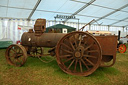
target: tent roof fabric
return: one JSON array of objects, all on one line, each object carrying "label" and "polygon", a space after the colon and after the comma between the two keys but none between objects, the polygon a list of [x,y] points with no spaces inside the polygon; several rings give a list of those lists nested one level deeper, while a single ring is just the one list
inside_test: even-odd
[{"label": "tent roof fabric", "polygon": [[[116,26],[120,26],[127,27],[128,25],[128,0],[60,0],[62,1],[58,0],[0,0],[0,9],[1,13],[0,14],[0,18],[10,18],[27,19],[33,19],[44,18],[47,20],[55,20],[55,16],[57,15],[61,15],[70,16],[75,15],[76,18],[80,20],[78,21],[81,23],[87,23],[94,19],[97,21],[90,24],[102,23],[102,25]],[[56,19],[59,21],[76,22],[77,22],[77,20],[71,19]]]},{"label": "tent roof fabric", "polygon": [[46,28],[46,29],[55,28],[59,28],[59,29],[63,28],[72,29],[76,29],[76,28],[65,25],[61,24],[57,24],[52,26]]}]

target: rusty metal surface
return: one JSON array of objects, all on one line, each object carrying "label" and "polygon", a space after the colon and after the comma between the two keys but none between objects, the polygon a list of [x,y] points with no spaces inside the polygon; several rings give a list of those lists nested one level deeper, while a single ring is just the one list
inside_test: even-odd
[{"label": "rusty metal surface", "polygon": [[[95,37],[99,42],[102,49],[102,62],[101,66],[104,67],[109,67],[113,65],[114,65],[116,58],[117,42],[117,36],[113,35],[109,35],[107,36],[95,36]],[[107,65],[103,64],[106,62],[110,62],[112,59],[113,62],[111,64]]]},{"label": "rusty metal surface", "polygon": [[37,19],[34,26],[35,34],[37,36],[38,36],[42,35],[45,30],[46,32],[46,19]]},{"label": "rusty metal surface", "polygon": [[31,46],[44,47],[55,47],[57,43],[65,34],[61,33],[43,33],[43,34],[39,36],[35,36],[35,33],[24,33],[22,36],[21,40],[22,44],[22,45],[27,46]]},{"label": "rusty metal surface", "polygon": [[116,51],[117,47],[117,36],[111,35],[112,36],[109,35],[107,36],[95,36],[95,37],[99,42],[101,46],[102,50],[102,55],[114,55]]},{"label": "rusty metal surface", "polygon": [[102,55],[102,53],[100,45],[96,39],[96,38],[89,34],[84,32],[79,32],[79,31],[77,32],[73,32],[66,35],[60,40],[56,47],[56,54],[57,62],[60,68],[65,72],[72,75],[87,76],[93,73],[99,66],[101,61]]},{"label": "rusty metal surface", "polygon": [[16,44],[12,44],[14,45],[10,45],[6,50],[5,56],[7,61],[10,65],[18,66],[19,67],[23,65],[24,65],[24,64],[26,61],[27,57],[27,53],[25,49],[22,45]]}]

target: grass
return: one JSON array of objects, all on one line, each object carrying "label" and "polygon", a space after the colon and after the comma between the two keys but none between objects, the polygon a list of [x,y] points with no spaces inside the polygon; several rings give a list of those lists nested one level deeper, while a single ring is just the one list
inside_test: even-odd
[{"label": "grass", "polygon": [[[94,73],[87,77],[75,76],[67,74],[62,71],[57,64],[56,60],[54,60],[51,62],[50,63],[46,63],[42,62],[37,58],[28,57],[27,61],[24,66],[20,67],[16,67],[8,65],[5,58],[4,54],[6,49],[0,49],[0,85],[79,85],[104,85],[128,85],[128,49],[127,52],[122,54],[118,53],[117,54],[117,59],[115,65],[112,67],[105,68],[101,67],[97,69]],[[52,57],[51,59],[53,59]]]}]

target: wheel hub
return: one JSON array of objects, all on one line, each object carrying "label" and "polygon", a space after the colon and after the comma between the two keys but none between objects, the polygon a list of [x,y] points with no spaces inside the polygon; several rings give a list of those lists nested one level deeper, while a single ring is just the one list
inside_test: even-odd
[{"label": "wheel hub", "polygon": [[74,53],[74,56],[77,58],[81,58],[83,55],[84,51],[84,47],[82,46],[78,46]]},{"label": "wheel hub", "polygon": [[16,56],[14,58],[16,59],[20,57],[20,55],[19,57],[17,53],[13,54]]},{"label": "wheel hub", "polygon": [[21,55],[17,53],[14,54],[15,57],[14,58],[16,59],[20,57]]},{"label": "wheel hub", "polygon": [[75,57],[79,58],[81,56],[80,52],[76,51],[78,52],[75,52]]}]

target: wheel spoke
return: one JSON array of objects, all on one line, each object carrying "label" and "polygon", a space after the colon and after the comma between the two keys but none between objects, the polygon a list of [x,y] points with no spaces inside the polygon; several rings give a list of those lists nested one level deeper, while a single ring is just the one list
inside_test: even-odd
[{"label": "wheel spoke", "polygon": [[74,70],[76,71],[77,64],[78,60],[76,58]]},{"label": "wheel spoke", "polygon": [[77,46],[77,44],[76,39],[74,34],[73,36],[75,44],[76,48]]},{"label": "wheel spoke", "polygon": [[9,54],[13,53],[14,54],[15,53],[12,49],[11,51],[10,49]]},{"label": "wheel spoke", "polygon": [[24,56],[20,56],[19,59],[21,60],[21,64],[24,64],[25,58]]},{"label": "wheel spoke", "polygon": [[64,62],[64,63],[69,61],[73,59],[73,57],[70,58],[65,61]]},{"label": "wheel spoke", "polygon": [[88,38],[84,40],[87,40],[84,42],[84,46],[86,44],[89,38],[89,36],[85,36]]},{"label": "wheel spoke", "polygon": [[97,57],[89,55],[82,55],[86,57],[97,58]]},{"label": "wheel spoke", "polygon": [[18,59],[20,58],[15,59],[20,63],[22,62]]},{"label": "wheel spoke", "polygon": [[16,53],[16,50],[12,49],[11,50]]},{"label": "wheel spoke", "polygon": [[70,40],[71,39],[68,39],[70,44],[73,49],[74,51],[75,49],[75,48]]},{"label": "wheel spoke", "polygon": [[79,38],[80,38],[79,45],[80,47],[82,39],[82,35],[80,35]]},{"label": "wheel spoke", "polygon": [[[35,57],[42,56],[43,52],[42,54],[42,48],[40,47],[33,47],[32,46],[33,50],[30,50],[30,56]],[[31,49],[30,47],[29,49]]]},{"label": "wheel spoke", "polygon": [[23,54],[22,53],[18,53],[17,56],[23,56]]},{"label": "wheel spoke", "polygon": [[89,67],[88,66],[82,58],[81,60],[83,64],[84,64],[87,69],[88,71],[89,69]]},{"label": "wheel spoke", "polygon": [[21,56],[22,64],[23,64],[25,60],[23,56],[23,59]]},{"label": "wheel spoke", "polygon": [[9,55],[10,56],[14,56],[14,51],[10,50]]},{"label": "wheel spoke", "polygon": [[90,60],[85,57],[83,58],[92,65],[94,66],[94,65]]},{"label": "wheel spoke", "polygon": [[60,58],[65,58],[73,56],[71,55],[64,55],[60,56]]},{"label": "wheel spoke", "polygon": [[66,50],[61,48],[61,50],[71,54],[74,53],[68,50]]},{"label": "wheel spoke", "polygon": [[17,48],[17,53],[20,53],[20,48]]},{"label": "wheel spoke", "polygon": [[8,57],[13,57],[14,59],[15,55],[13,52],[13,54]]},{"label": "wheel spoke", "polygon": [[18,53],[18,47],[16,45],[15,48],[16,53]]},{"label": "wheel spoke", "polygon": [[22,52],[20,48],[19,50],[19,53]]},{"label": "wheel spoke", "polygon": [[36,53],[38,54],[42,54],[41,53],[37,51]]},{"label": "wheel spoke", "polygon": [[37,55],[38,54],[36,50],[35,54]]},{"label": "wheel spoke", "polygon": [[86,42],[85,40],[84,45],[87,44],[87,40]]},{"label": "wheel spoke", "polygon": [[80,71],[83,72],[81,61],[79,59]]},{"label": "wheel spoke", "polygon": [[72,48],[71,48],[67,45],[64,43],[60,43],[69,49],[72,50]]},{"label": "wheel spoke", "polygon": [[17,64],[17,60],[13,58],[13,62],[16,66]]},{"label": "wheel spoke", "polygon": [[92,46],[93,46],[94,43],[91,44],[84,49],[84,51],[85,51]]},{"label": "wheel spoke", "polygon": [[15,56],[10,56],[10,58],[13,57]]},{"label": "wheel spoke", "polygon": [[71,67],[75,60],[73,59],[69,66],[68,65],[68,69]]}]

